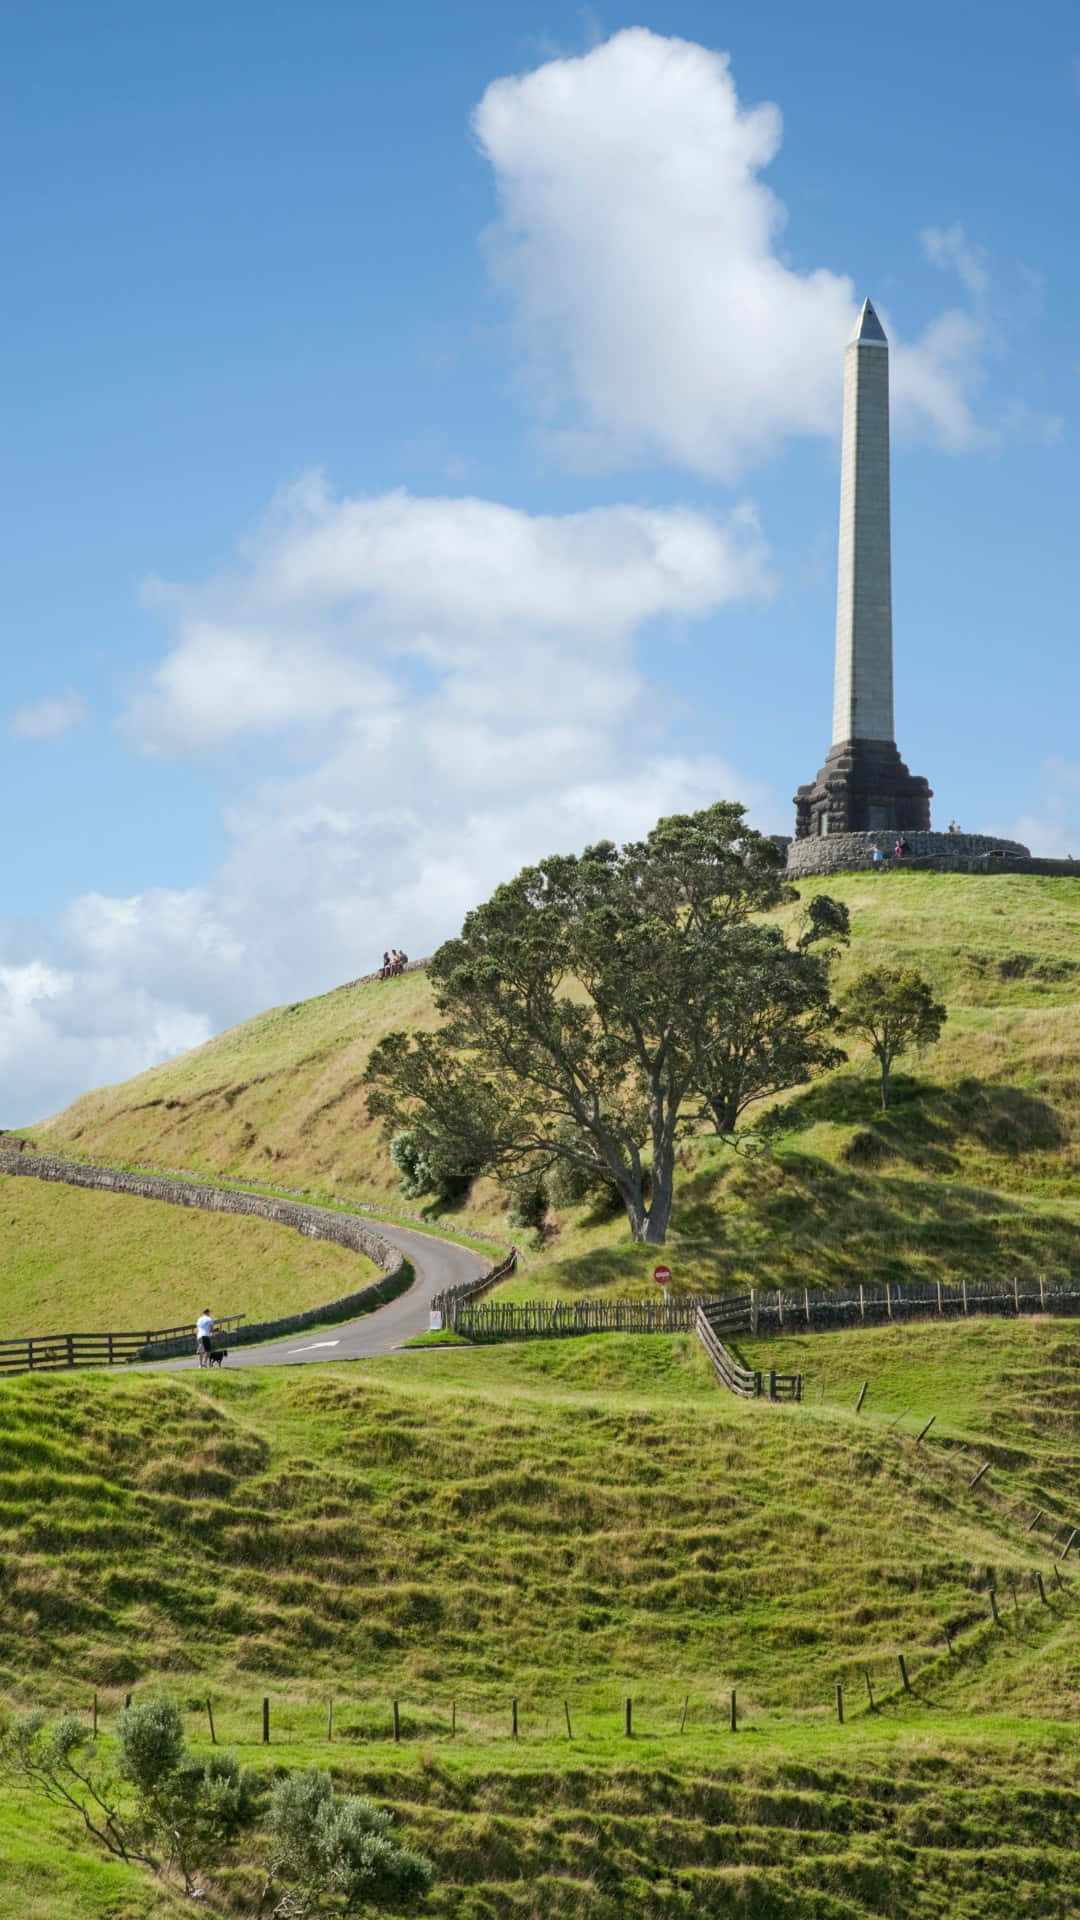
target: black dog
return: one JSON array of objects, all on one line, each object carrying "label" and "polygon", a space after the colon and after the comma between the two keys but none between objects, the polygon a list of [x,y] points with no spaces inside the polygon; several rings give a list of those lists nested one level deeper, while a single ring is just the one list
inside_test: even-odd
[{"label": "black dog", "polygon": [[228,1350],[212,1350],[207,1356],[207,1364],[211,1367],[221,1367],[224,1361],[228,1356]]}]

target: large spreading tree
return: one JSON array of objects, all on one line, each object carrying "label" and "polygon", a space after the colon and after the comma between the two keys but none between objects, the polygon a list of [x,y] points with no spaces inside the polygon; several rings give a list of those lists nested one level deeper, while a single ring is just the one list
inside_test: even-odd
[{"label": "large spreading tree", "polygon": [[662,819],[645,839],[620,847],[605,841],[576,856],[554,856],[524,870],[466,918],[460,937],[441,946],[430,966],[443,1026],[433,1034],[389,1034],[374,1052],[368,1070],[370,1110],[392,1131],[408,1130],[419,1156],[442,1167],[490,1168],[509,1178],[534,1178],[560,1163],[616,1188],[635,1240],[662,1244],[671,1214],[677,1137],[706,1120],[727,1131],[750,1100],[803,1079],[838,1056],[826,1037],[832,1017],[823,939],[846,936],[846,911],[834,902],[815,900],[805,932],[790,946],[778,926],[758,917],[797,895],[784,881],[780,855],[772,842],[747,827],[741,806],[720,802],[699,813]]}]

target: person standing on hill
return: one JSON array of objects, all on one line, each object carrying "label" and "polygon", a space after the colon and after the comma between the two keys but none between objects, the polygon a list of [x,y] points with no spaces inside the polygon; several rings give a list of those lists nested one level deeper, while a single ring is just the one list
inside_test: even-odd
[{"label": "person standing on hill", "polygon": [[211,1350],[211,1340],[214,1327],[214,1321],[209,1309],[204,1309],[196,1323],[196,1331],[198,1362],[200,1368],[205,1367],[208,1361]]}]

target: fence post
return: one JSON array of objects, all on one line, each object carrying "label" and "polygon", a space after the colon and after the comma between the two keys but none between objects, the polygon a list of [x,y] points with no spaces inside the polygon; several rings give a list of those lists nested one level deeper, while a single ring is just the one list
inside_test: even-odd
[{"label": "fence post", "polygon": [[625,1735],[628,1739],[632,1737],[632,1701],[630,1697],[625,1697]]},{"label": "fence post", "polygon": [[263,1697],[262,1706],[262,1744],[269,1744],[270,1734],[270,1702],[268,1697]]},{"label": "fence post", "polygon": [[966,1278],[962,1276],[961,1283],[963,1306],[963,1311],[966,1316],[969,1310],[966,1283]]},{"label": "fence post", "polygon": [[93,1695],[92,1714],[92,1734],[95,1741],[97,1739],[98,1731],[98,1696],[96,1690]]},{"label": "fence post", "polygon": [[769,1375],[769,1394],[770,1400],[775,1401],[777,1397],[776,1388],[776,1369],[771,1369]]},{"label": "fence post", "polygon": [[844,1721],[843,1690],[841,1683],[836,1683],[836,1707],[838,1720],[842,1725]]},{"label": "fence post", "polygon": [[779,1328],[783,1329],[783,1302],[782,1289],[777,1288],[777,1302],[778,1324]]},{"label": "fence post", "polygon": [[1040,1274],[1039,1279],[1040,1311],[1045,1312],[1045,1291],[1043,1278]]},{"label": "fence post", "polygon": [[395,1743],[400,1742],[400,1721],[399,1704],[396,1699],[392,1702],[393,1724],[393,1738]]},{"label": "fence post", "polygon": [[811,1313],[809,1289],[804,1287],[804,1302],[806,1321],[809,1326],[811,1323]]},{"label": "fence post", "polygon": [[869,1382],[867,1379],[863,1383],[859,1393],[855,1408],[856,1413],[860,1412],[868,1390]]},{"label": "fence post", "polygon": [[870,1672],[868,1668],[864,1669],[869,1704],[869,1708],[872,1713],[876,1711],[876,1705],[874,1697]]},{"label": "fence post", "polygon": [[518,1739],[518,1702],[515,1697],[512,1701],[512,1738]]},{"label": "fence post", "polygon": [[941,1283],[939,1278],[936,1282],[937,1304],[937,1311],[940,1318],[943,1311],[942,1302]]},{"label": "fence post", "polygon": [[1014,1279],[1013,1284],[1015,1311],[1018,1318],[1020,1311],[1020,1306],[1018,1284],[1018,1278],[1014,1273]]},{"label": "fence post", "polygon": [[898,1660],[903,1687],[906,1692],[911,1690],[909,1677],[905,1659],[903,1653],[898,1653]]},{"label": "fence post", "polygon": [[995,1588],[991,1587],[989,1590],[989,1596],[991,1611],[995,1625],[1001,1625]]},{"label": "fence post", "polygon": [[865,1321],[865,1309],[864,1286],[860,1281],[859,1286],[859,1295],[860,1319]]},{"label": "fence post", "polygon": [[731,1732],[735,1734],[738,1730],[737,1717],[737,1700],[736,1689],[732,1688],[730,1692],[730,1718],[729,1723]]},{"label": "fence post", "polygon": [[216,1733],[211,1702],[208,1696],[206,1703],[210,1735],[212,1745],[216,1745]]},{"label": "fence post", "polygon": [[564,1699],[564,1709],[568,1738],[573,1739],[568,1702]]}]

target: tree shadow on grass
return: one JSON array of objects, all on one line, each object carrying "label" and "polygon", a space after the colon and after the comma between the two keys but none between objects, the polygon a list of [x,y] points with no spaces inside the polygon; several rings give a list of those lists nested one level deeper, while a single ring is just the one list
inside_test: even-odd
[{"label": "tree shadow on grass", "polygon": [[877,1080],[857,1075],[840,1075],[812,1086],[785,1106],[772,1109],[763,1126],[774,1138],[805,1130],[822,1121],[856,1126],[859,1130],[842,1151],[849,1165],[871,1169],[899,1159],[921,1171],[947,1175],[961,1170],[958,1148],[964,1143],[1014,1158],[1018,1154],[1061,1151],[1068,1143],[1068,1132],[1049,1103],[1018,1088],[967,1078],[950,1087],[927,1085],[905,1075],[894,1076],[892,1105],[882,1112]]},{"label": "tree shadow on grass", "polygon": [[1069,1218],[1030,1213],[1015,1198],[935,1178],[884,1177],[790,1151],[744,1164],[719,1203],[714,1173],[687,1180],[680,1191],[676,1225],[679,1240],[713,1243],[715,1271],[739,1271],[745,1284],[797,1287],[922,1278],[1030,1277],[1080,1268],[1080,1237]]}]

